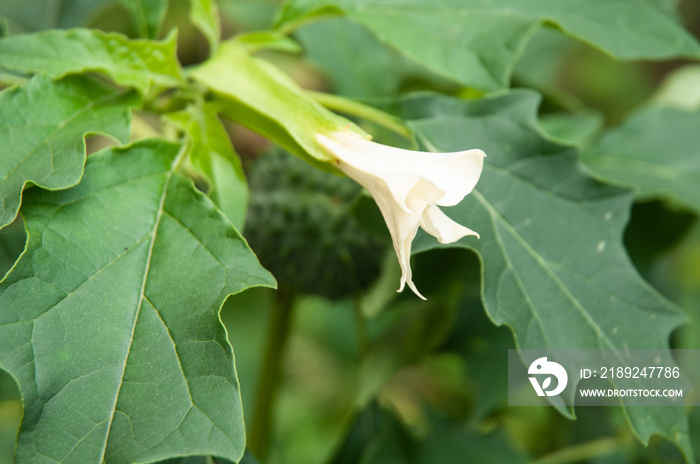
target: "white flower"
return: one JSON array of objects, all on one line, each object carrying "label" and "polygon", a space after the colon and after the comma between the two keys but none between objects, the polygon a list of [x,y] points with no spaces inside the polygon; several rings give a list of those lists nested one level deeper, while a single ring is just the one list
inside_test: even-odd
[{"label": "white flower", "polygon": [[454,206],[473,190],[481,174],[485,154],[478,149],[449,153],[433,153],[404,150],[379,144],[347,131],[336,131],[326,134],[316,134],[318,143],[333,156],[339,169],[366,188],[374,198],[389,229],[402,272],[399,293],[406,284],[421,298],[425,299],[418,291],[413,281],[410,265],[411,245],[419,226],[443,243],[452,243],[467,235],[479,237],[477,233],[455,222],[441,211],[438,206]]}]

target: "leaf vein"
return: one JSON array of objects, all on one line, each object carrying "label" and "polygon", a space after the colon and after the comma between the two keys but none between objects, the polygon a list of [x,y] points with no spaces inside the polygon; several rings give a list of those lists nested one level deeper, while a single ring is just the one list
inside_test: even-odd
[{"label": "leaf vein", "polygon": [[[140,312],[143,305],[148,276],[150,272],[150,267],[159,226],[161,221],[164,210],[164,206],[169,186],[176,167],[181,159],[184,155],[185,151],[184,146],[172,162],[166,178],[154,221],[153,229],[151,235],[151,240],[144,268],[142,282],[139,294],[139,299],[135,316],[133,320],[133,324],[128,347],[124,358],[123,365],[119,386],[116,392],[111,409],[112,413],[109,422],[109,426],[106,433],[105,442],[106,443],[110,434],[115,412],[128,362],[129,356],[134,339],[135,330]],[[102,450],[100,461],[104,461],[107,445]]]},{"label": "leaf vein", "polygon": [[569,290],[566,286],[553,271],[543,257],[538,254],[531,246],[490,203],[480,192],[474,190],[473,193],[475,197],[487,210],[491,216],[499,220],[510,234],[545,272],[559,289],[563,295],[589,324],[595,331],[600,341],[603,341],[609,348],[616,349],[615,346],[578,300]]}]

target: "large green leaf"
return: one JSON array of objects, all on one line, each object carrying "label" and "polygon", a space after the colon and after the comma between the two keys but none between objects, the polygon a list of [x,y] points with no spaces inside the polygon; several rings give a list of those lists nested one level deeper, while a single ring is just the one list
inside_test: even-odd
[{"label": "large green leaf", "polygon": [[289,78],[276,68],[264,61],[250,56],[245,46],[233,40],[222,43],[216,56],[191,72],[191,76],[205,84],[219,96],[223,114],[243,124],[273,140],[298,156],[306,157],[310,161],[318,160],[329,161],[331,157],[318,145],[314,135],[320,131],[332,131],[352,124],[347,120],[330,112],[310,98]]},{"label": "large green leaf", "polygon": [[[465,238],[453,245],[476,250],[482,261],[482,296],[486,310],[495,323],[512,326],[520,349],[604,349],[616,352],[629,348],[667,349],[670,332],[686,319],[681,310],[654,291],[638,274],[630,262],[621,242],[633,197],[630,192],[599,184],[586,176],[579,167],[574,150],[544,139],[537,128],[536,115],[539,98],[530,92],[514,92],[503,96],[469,102],[443,97],[417,97],[405,101],[405,113],[423,144],[435,151],[451,151],[479,147],[487,153],[484,169],[476,189],[459,205],[447,211],[451,217],[480,233],[481,239]],[[624,407],[632,428],[646,444],[653,433],[663,434],[679,445],[688,458],[692,457],[687,428],[687,420],[683,408]],[[433,238],[423,234],[415,240],[414,249],[420,251],[439,246]]]},{"label": "large green leaf", "polygon": [[152,83],[164,86],[175,86],[183,77],[176,54],[176,37],[173,33],[165,40],[159,42],[148,40],[131,40],[121,34],[81,28],[68,30],[52,30],[31,34],[12,36],[0,40],[0,68],[29,73],[45,73],[55,79],[71,73],[79,73],[87,71],[97,71],[105,74],[121,85],[136,87],[143,92],[147,91]]},{"label": "large green leaf", "polygon": [[326,13],[342,13],[351,19],[366,25],[381,39],[428,66],[467,85],[484,90],[492,90],[507,86],[515,62],[536,30],[546,23],[552,25],[621,59],[661,59],[682,56],[700,58],[700,45],[676,23],[669,8],[654,0],[384,0],[289,0],[278,20],[278,27],[288,30],[310,17]]},{"label": "large green leaf", "polygon": [[101,9],[105,7],[112,0],[5,0],[0,3],[0,15],[8,19],[11,32],[16,30],[20,33],[50,29],[83,26]]},{"label": "large green leaf", "polygon": [[136,28],[136,30],[140,37],[149,38],[157,38],[168,8],[169,0],[119,0],[130,12]]},{"label": "large green leaf", "polygon": [[225,297],[252,286],[274,286],[274,279],[263,269],[236,229],[194,185],[175,171],[184,151],[180,146],[157,140],[148,140],[123,149],[109,149],[88,158],[84,180],[72,189],[56,192],[33,190],[25,194],[23,209],[29,235],[27,249],[0,287],[0,365],[18,379],[24,399],[24,417],[18,439],[17,462],[112,463],[148,462],[181,455],[212,454],[236,461],[244,454],[245,436],[239,392],[232,352],[218,314]]},{"label": "large green leaf", "polygon": [[641,197],[667,198],[678,202],[693,211],[700,214],[700,134],[700,112],[664,107],[647,107],[634,114],[620,126],[611,130],[595,145],[581,154],[581,159],[594,173],[611,182],[635,188]]},{"label": "large green leaf", "polygon": [[207,194],[217,206],[239,230],[243,230],[249,196],[245,174],[241,162],[232,145],[227,132],[217,115],[217,108],[211,104],[205,104],[201,107],[190,107],[180,112],[168,114],[167,118],[182,128],[190,139],[191,145],[191,158],[193,165],[199,169],[207,178],[209,184]]},{"label": "large green leaf", "polygon": [[51,190],[70,187],[78,182],[82,174],[85,157],[84,134],[99,132],[111,135],[124,144],[129,141],[131,120],[130,107],[139,103],[138,95],[134,92],[121,93],[113,88],[84,77],[74,76],[55,82],[38,75],[22,87],[9,88],[0,93],[0,146],[3,152],[0,163],[0,228],[10,223],[16,216],[24,186],[29,182]]},{"label": "large green leaf", "polygon": [[342,18],[337,18],[312,24],[299,30],[296,35],[303,46],[310,59],[321,65],[329,75],[337,93],[346,96],[356,98],[389,97],[397,95],[403,70],[401,57],[396,51],[379,43],[376,37],[365,27]]}]

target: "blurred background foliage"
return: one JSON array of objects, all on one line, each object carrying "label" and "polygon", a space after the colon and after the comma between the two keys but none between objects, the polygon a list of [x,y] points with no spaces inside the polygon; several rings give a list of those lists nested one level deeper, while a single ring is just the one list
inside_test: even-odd
[{"label": "blurred background foliage", "polygon": [[[386,230],[375,206],[352,181],[312,169],[243,128],[229,123],[228,129],[250,179],[251,204],[244,236],[279,281],[283,298],[271,290],[254,289],[228,299],[221,314],[234,349],[248,427],[256,404],[271,312],[281,308],[291,314],[291,330],[282,337],[287,342],[272,415],[273,427],[265,463],[522,463],[679,463],[682,459],[673,445],[657,439],[646,449],[633,437],[619,408],[577,408],[577,420],[569,421],[549,406],[520,408],[506,406],[506,355],[515,346],[509,329],[492,325],[480,302],[480,265],[476,256],[465,250],[434,250],[415,256],[415,278],[429,302],[421,303],[411,294],[395,294],[397,270]],[[683,62],[619,62],[552,29],[544,28],[530,42],[514,72],[513,86],[533,88],[543,95],[540,125],[550,136],[584,149],[595,144],[603,134],[652,101],[696,109],[700,106],[700,67]],[[469,99],[480,94],[434,74],[381,43],[363,26],[338,18],[307,25],[294,34],[302,52],[261,52],[307,89],[329,91],[390,111],[399,96],[411,91],[434,90]],[[623,240],[637,269],[651,285],[687,310],[691,322],[673,333],[672,347],[700,349],[700,227],[696,212],[679,202],[640,197],[634,208]],[[0,3],[5,34],[82,26],[118,31],[134,36],[128,13],[120,2],[111,0],[28,0]],[[280,4],[275,0],[219,0],[224,37],[269,27]],[[188,21],[188,2],[171,0],[162,31],[177,27],[179,56],[184,65],[199,63],[209,55],[206,38]],[[0,462],[10,462],[21,411],[18,391],[11,377],[0,371]],[[20,220],[0,233],[0,275],[4,275],[24,248],[24,231]],[[697,38],[700,34],[700,2],[683,0],[678,4],[680,20]],[[366,127],[382,142],[411,147],[412,142],[373,126]],[[700,455],[700,410],[689,411],[696,455]],[[338,236],[346,237],[345,245],[329,253]]]}]

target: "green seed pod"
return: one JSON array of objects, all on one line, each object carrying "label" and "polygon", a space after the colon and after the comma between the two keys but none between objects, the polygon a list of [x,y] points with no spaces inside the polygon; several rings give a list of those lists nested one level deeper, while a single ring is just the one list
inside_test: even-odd
[{"label": "green seed pod", "polygon": [[315,294],[336,299],[354,295],[366,288],[377,277],[386,243],[365,231],[350,213],[351,205],[360,193],[361,187],[352,180],[321,171],[279,149],[273,149],[258,159],[249,175],[251,197],[244,235],[264,266],[273,273],[282,287],[308,294]]}]

